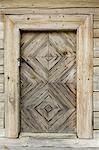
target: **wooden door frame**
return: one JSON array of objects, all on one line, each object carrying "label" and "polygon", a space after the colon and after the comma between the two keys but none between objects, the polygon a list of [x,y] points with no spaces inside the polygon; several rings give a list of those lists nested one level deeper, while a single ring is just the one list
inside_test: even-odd
[{"label": "wooden door frame", "polygon": [[19,68],[20,48],[20,30],[40,30],[77,30],[77,137],[80,138],[92,138],[92,97],[93,89],[92,87],[93,71],[93,20],[92,15],[54,15],[56,14],[50,15],[35,14],[33,15],[6,15],[4,16],[5,20],[5,45],[4,43],[5,51],[5,91],[6,95],[5,114],[5,119],[6,137],[13,138],[17,138],[19,134],[20,130],[20,121],[19,117],[20,111],[19,107],[20,95],[19,72]]}]

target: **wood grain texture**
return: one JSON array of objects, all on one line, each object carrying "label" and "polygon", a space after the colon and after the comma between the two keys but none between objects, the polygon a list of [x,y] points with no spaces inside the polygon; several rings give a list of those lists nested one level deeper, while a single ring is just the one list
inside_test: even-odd
[{"label": "wood grain texture", "polygon": [[71,7],[67,8],[43,8],[43,9],[39,7],[37,8],[17,8],[19,9],[15,8],[10,8],[12,9],[7,8],[5,9],[1,8],[0,10],[0,14],[3,14],[1,15],[6,14],[44,14],[42,15],[46,14],[50,14],[48,15],[53,14],[58,14],[56,15],[63,14],[63,15],[66,14],[64,15],[68,14],[72,14],[70,15],[75,14],[73,15],[77,14],[81,14],[79,15],[86,14],[84,15],[89,14],[91,14],[95,16],[95,15],[99,14],[99,9],[97,8],[76,8],[78,7],[74,8],[69,8]]},{"label": "wood grain texture", "polygon": [[92,18],[93,17],[89,16],[84,23],[79,27],[77,39],[77,75],[77,121],[77,129],[78,137],[82,138],[86,137],[87,138],[91,138],[92,136],[92,93],[93,87],[92,83],[93,77],[93,44],[92,39],[93,35],[92,32],[93,34],[92,26],[93,28]]},{"label": "wood grain texture", "polygon": [[94,38],[94,57],[99,58],[99,38]]},{"label": "wood grain texture", "polygon": [[21,60],[22,58],[21,67],[21,123],[21,132],[48,133],[75,133],[76,131],[76,74],[76,37],[75,33],[71,32],[40,32],[42,33],[36,32],[32,32],[28,33],[23,33],[21,41]]},{"label": "wood grain texture", "polygon": [[93,92],[93,111],[99,111],[99,92]]},{"label": "wood grain texture", "polygon": [[18,52],[19,46],[19,42],[20,36],[19,31],[15,28],[14,23],[10,21],[8,17],[6,17],[5,26],[5,92],[6,96],[5,111],[5,121],[6,133],[6,137],[12,137],[14,138],[18,136],[19,126],[19,92],[19,81],[18,83],[19,77],[19,70],[18,65],[19,51]]},{"label": "wood grain texture", "polygon": [[96,0],[92,1],[94,0],[85,0],[87,1],[83,0],[84,1],[78,0],[74,0],[76,1],[70,0],[65,1],[63,0],[58,0],[60,1],[52,0],[47,0],[49,1],[43,0],[42,2],[38,0],[39,1],[33,0],[28,0],[28,3],[26,0],[22,0],[18,2],[17,0],[12,0],[10,3],[9,0],[4,0],[0,2],[0,8],[23,8],[21,7],[25,8],[23,7],[30,8],[38,8],[36,7],[43,8],[45,7],[50,8],[58,8],[73,7],[99,7],[99,2]]},{"label": "wood grain texture", "polygon": [[6,100],[6,98],[5,93],[0,93],[0,102],[5,102]]},{"label": "wood grain texture", "polygon": [[5,114],[4,109],[4,102],[0,102],[0,118],[3,119],[4,119],[4,112]]},{"label": "wood grain texture", "polygon": [[99,91],[99,67],[94,67],[94,71],[93,80],[93,91]]},{"label": "wood grain texture", "polygon": [[94,112],[94,129],[99,129],[99,112]]}]

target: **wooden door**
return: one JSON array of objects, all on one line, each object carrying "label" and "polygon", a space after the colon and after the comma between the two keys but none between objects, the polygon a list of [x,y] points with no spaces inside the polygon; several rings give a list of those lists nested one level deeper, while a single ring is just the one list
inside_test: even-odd
[{"label": "wooden door", "polygon": [[21,93],[21,103],[20,107],[21,111],[21,132],[46,133],[76,133],[76,32],[72,31],[65,31],[63,32],[59,31],[34,32],[26,31],[21,33],[21,64],[20,71]]}]

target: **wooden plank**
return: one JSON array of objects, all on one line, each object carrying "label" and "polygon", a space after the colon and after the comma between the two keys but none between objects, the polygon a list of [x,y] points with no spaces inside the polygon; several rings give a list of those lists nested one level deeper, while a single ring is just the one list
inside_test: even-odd
[{"label": "wooden plank", "polygon": [[24,14],[22,15],[27,14],[44,14],[42,15],[46,14],[50,14],[48,15],[53,14],[58,14],[56,15],[62,14],[66,14],[64,15],[69,14],[82,14],[80,15],[85,14],[85,15],[88,14],[97,15],[99,13],[99,9],[97,8],[76,8],[78,7],[74,8],[65,8],[63,7],[62,9],[58,8],[50,8],[52,9],[48,8],[43,8],[43,9],[39,7],[40,8],[13,8],[9,9],[9,8],[4,9],[0,9],[0,13],[3,14]]},{"label": "wooden plank", "polygon": [[30,137],[30,138],[28,137],[24,137],[26,138],[10,139],[6,138],[6,141],[5,138],[0,138],[0,146],[5,146],[5,145],[10,148],[13,147],[13,149],[12,150],[16,149],[17,147],[18,149],[19,150],[21,146],[23,148],[25,149],[26,147],[26,150],[27,150],[29,146],[30,149],[29,150],[32,148],[32,149],[35,148],[35,149],[36,150],[36,148],[43,148],[43,150],[44,150],[44,146],[46,148],[51,148],[51,150],[56,148],[60,148],[61,149],[66,150],[66,148],[68,148],[67,150],[70,150],[70,148],[73,148],[73,150],[76,150],[74,149],[78,150],[78,148],[80,148],[79,150],[91,150],[91,148],[95,148],[95,150],[98,150],[99,148],[99,139],[89,139],[91,140],[87,139],[89,140],[81,139],[38,139]]},{"label": "wooden plank", "polygon": [[0,74],[3,74],[4,72],[4,66],[1,65],[0,68]]},{"label": "wooden plank", "polygon": [[[93,71],[93,59],[92,61],[93,53],[93,47],[92,40],[93,42],[92,35],[92,22],[91,17],[88,17],[86,21],[85,22],[85,26],[81,25],[79,30],[78,33],[77,41],[78,39],[77,56],[77,91],[77,108],[78,106],[77,113],[77,123],[78,131],[77,129],[78,137],[85,137],[89,138],[92,137],[92,102],[92,89]],[[87,39],[87,43],[86,41]],[[89,43],[91,44],[88,44]],[[88,117],[85,117],[86,116]]]},{"label": "wooden plank", "polygon": [[0,50],[0,65],[4,65],[4,50]]},{"label": "wooden plank", "polygon": [[99,57],[99,38],[94,38],[94,57]]},{"label": "wooden plank", "polygon": [[94,38],[99,38],[99,29],[94,29]]},{"label": "wooden plank", "polygon": [[85,20],[87,16],[88,15],[67,15],[63,14],[65,15],[59,14],[60,15],[55,14],[51,15],[52,14],[47,15],[49,14],[41,15],[40,14],[38,15],[34,14],[36,15],[20,15],[20,18],[19,15],[9,15],[10,18],[13,22],[18,23],[24,23],[22,24],[26,23],[24,24],[30,23],[34,23],[35,21],[35,23],[39,22],[40,23],[45,22],[43,23],[48,22],[48,23],[53,22],[53,23],[56,22],[66,22],[64,21],[69,22],[73,22],[71,23],[75,22],[79,22],[78,23]]},{"label": "wooden plank", "polygon": [[19,127],[19,93],[20,93],[19,90],[19,70],[18,63],[19,53],[18,49],[20,49],[19,47],[20,35],[19,30],[16,29],[13,22],[6,16],[5,31],[5,91],[7,100],[6,101],[5,108],[6,106],[5,112],[6,122],[5,120],[6,131],[6,135],[7,137],[11,137],[15,138],[18,137]]},{"label": "wooden plank", "polygon": [[0,129],[0,138],[6,137],[5,136],[5,129]]},{"label": "wooden plank", "polygon": [[95,67],[99,67],[99,58],[93,58],[93,66]]},{"label": "wooden plank", "polygon": [[94,115],[94,129],[99,129],[99,112],[94,112],[93,117]]},{"label": "wooden plank", "polygon": [[0,93],[4,92],[4,75],[2,74],[0,74]]},{"label": "wooden plank", "polygon": [[94,139],[98,139],[99,141],[99,130],[93,130],[93,135]]},{"label": "wooden plank", "polygon": [[32,0],[28,0],[28,3],[26,0],[22,0],[18,2],[17,0],[16,0],[9,2],[9,0],[3,0],[2,2],[1,0],[0,7],[1,8],[23,8],[21,7],[26,8],[24,7],[29,8],[27,7],[34,8],[38,8],[36,7],[45,8],[43,7],[52,8],[56,8],[71,7],[96,7],[94,8],[99,7],[99,2],[96,0],[92,1],[94,0],[87,0],[89,1],[82,0],[84,1],[79,0],[78,2],[78,0],[72,1],[74,0],[69,0],[65,1],[63,0],[55,1],[57,0],[51,1],[53,0],[47,0],[49,1],[43,0],[42,2],[39,0],[38,1],[34,0],[30,1]]},{"label": "wooden plank", "polygon": [[0,40],[3,40],[4,38],[4,31],[2,30],[0,30]]},{"label": "wooden plank", "polygon": [[94,67],[94,71],[93,82],[93,91],[99,91],[99,67]]},{"label": "wooden plank", "polygon": [[0,93],[0,102],[5,102],[6,99],[5,94],[6,93]]},{"label": "wooden plank", "polygon": [[94,22],[94,29],[95,29],[99,28],[99,21],[97,20],[95,21]]},{"label": "wooden plank", "polygon": [[4,29],[4,23],[2,22],[0,22],[0,31],[3,31]]},{"label": "wooden plank", "polygon": [[3,129],[4,127],[4,118],[0,118],[0,129]]},{"label": "wooden plank", "polygon": [[0,39],[0,49],[3,49],[4,47],[4,43],[2,39]]},{"label": "wooden plank", "polygon": [[[0,146],[0,149],[4,150],[8,149],[13,150],[26,150],[24,149],[29,150],[50,150],[54,149],[55,150],[75,150],[75,148],[68,148],[64,147],[66,148],[54,147],[38,147],[40,148],[31,147],[27,146],[26,148],[23,146],[19,147],[21,146]],[[76,148],[76,150],[98,150],[98,148]]]},{"label": "wooden plank", "polygon": [[93,92],[93,111],[99,111],[99,92]]},{"label": "wooden plank", "polygon": [[4,109],[5,111],[4,106],[4,102],[0,102],[0,119],[4,119]]}]

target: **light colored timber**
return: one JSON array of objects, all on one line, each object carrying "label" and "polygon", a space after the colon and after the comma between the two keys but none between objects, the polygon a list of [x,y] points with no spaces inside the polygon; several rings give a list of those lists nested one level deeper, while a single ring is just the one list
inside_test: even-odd
[{"label": "light colored timber", "polygon": [[93,135],[94,139],[98,139],[99,141],[99,130],[93,130]]},{"label": "light colored timber", "polygon": [[5,97],[5,93],[0,93],[0,102],[5,102],[6,101]]},{"label": "light colored timber", "polygon": [[4,65],[4,50],[0,50],[0,65]]},{"label": "light colored timber", "polygon": [[4,66],[2,64],[0,67],[0,74],[4,73]]},{"label": "light colored timber", "polygon": [[0,102],[0,119],[4,119],[4,102]]},{"label": "light colored timber", "polygon": [[[89,139],[91,140],[87,139],[89,140],[83,139],[54,139],[56,138],[52,139],[38,139],[30,137],[20,137],[22,138],[14,139],[7,139],[7,137],[5,141],[5,138],[1,138],[0,141],[0,145],[2,146],[7,145],[9,147],[13,146],[12,147],[14,148],[19,147],[17,148],[23,147],[27,149],[28,147],[31,148],[35,148],[35,150],[38,149],[43,148],[44,150],[44,146],[46,148],[51,148],[51,150],[55,148],[57,148],[58,150],[58,148],[62,149],[63,147],[63,150],[67,148],[70,150],[70,148],[73,148],[73,150],[76,150],[74,149],[78,150],[77,148],[79,148],[79,150],[86,150],[86,149],[91,150],[92,148],[96,148],[95,149],[96,150],[97,147],[98,149],[99,147],[99,139]],[[88,148],[89,146],[89,149]]]},{"label": "light colored timber", "polygon": [[87,17],[87,15],[68,15],[70,16],[63,14],[65,15],[59,14],[60,15],[55,14],[51,15],[46,15],[46,13],[43,17],[43,15],[38,15],[34,14],[36,15],[20,15],[20,18],[19,15],[10,15],[10,19],[16,23],[17,22],[18,23],[22,23],[20,22],[24,23],[28,23],[41,22],[39,23],[46,22],[44,23],[49,22],[66,22],[64,21],[69,22],[80,22],[80,24],[82,20],[83,22]]},{"label": "light colored timber", "polygon": [[0,74],[0,93],[4,92],[4,75],[2,74]]},{"label": "light colored timber", "polygon": [[1,138],[5,137],[5,129],[3,128],[4,129],[0,129],[0,138]]},{"label": "light colored timber", "polygon": [[4,38],[4,31],[2,29],[0,32],[0,40],[3,40]]},{"label": "light colored timber", "polygon": [[94,29],[94,38],[99,38],[99,29]]},{"label": "light colored timber", "polygon": [[97,21],[94,21],[94,29],[95,29],[99,28],[99,20],[95,20]]},{"label": "light colored timber", "polygon": [[94,67],[94,71],[93,82],[93,91],[99,91],[99,67]]},{"label": "light colored timber", "polygon": [[[78,108],[78,117],[77,122],[78,120],[77,127],[77,134],[79,138],[91,138],[92,136],[92,65],[93,67],[92,60],[92,21],[91,16],[86,15],[86,16],[84,14],[84,18],[86,17],[86,19],[78,22],[77,23],[76,19],[72,21],[73,17],[72,17],[68,15],[67,17],[67,21],[68,21],[68,17],[71,17],[71,22],[69,18],[69,22],[63,22],[65,31],[67,29],[78,29],[78,55],[77,53],[78,60],[77,64],[78,66],[78,70],[79,70],[77,78],[81,80],[77,80],[79,89],[78,91],[79,91],[77,96],[78,98],[77,102]],[[28,22],[27,24],[24,24],[24,21],[17,24],[16,28],[15,28],[17,32],[17,29],[34,30],[34,27],[36,28],[35,29],[44,30],[49,29],[49,30],[53,29],[54,30],[56,26],[58,30],[59,29],[62,29],[62,23],[60,27],[60,23],[62,22],[55,22],[56,24],[57,25],[53,26],[54,23],[50,21],[46,21],[46,26],[44,22],[42,25],[43,20],[42,20],[40,25],[38,26],[36,26],[38,24],[34,23],[33,25]],[[8,29],[6,36],[6,43],[5,49],[8,53],[7,54],[11,53],[11,47],[15,46],[14,51],[16,48],[18,52],[19,46],[11,42],[14,37],[12,35],[13,30],[11,29],[15,29],[13,27],[15,20],[12,21],[10,18],[12,16],[6,16],[7,18],[7,22],[6,29]],[[9,64],[5,66],[8,67],[5,69],[6,73],[7,76],[5,76],[6,80],[6,84],[9,84],[12,88],[12,82],[8,82],[9,79],[12,78],[15,82],[15,87],[17,87],[17,82],[18,78],[13,76],[14,73],[14,75],[18,73],[15,69],[14,71],[15,65],[14,67],[14,62],[13,64],[14,68],[12,69],[12,68],[11,64],[10,66],[8,66],[10,63]],[[18,118],[14,117],[15,114],[7,113],[8,116],[12,115],[13,120],[12,121],[12,125],[8,120],[7,122],[9,125],[9,133],[9,137],[16,137],[18,133],[18,130],[14,130],[17,132],[15,134],[13,131],[13,135],[11,135],[13,130],[11,130],[11,126],[14,128],[19,129],[14,126],[13,125],[13,121],[18,121]],[[14,88],[11,92],[11,94],[9,90],[6,90],[7,93],[8,91],[8,95],[12,95],[13,99],[15,99],[14,104],[16,101],[15,97],[13,97],[13,93],[15,93],[15,89]],[[12,54],[10,57],[6,57],[6,62],[8,59],[11,63],[12,64],[11,58]],[[11,106],[9,110],[13,110],[13,108],[9,102],[7,103]],[[19,35],[19,31],[16,36],[18,40]],[[7,69],[9,68],[11,67],[11,69],[7,73]],[[8,35],[9,32],[11,37],[10,39]],[[9,78],[8,73],[9,72],[11,77]],[[85,115],[83,114],[84,112],[89,115]],[[85,62],[86,65],[83,65],[85,64],[80,62]],[[16,91],[16,95],[18,95],[17,90]],[[6,105],[8,109],[10,107],[7,105]],[[16,106],[17,110],[18,110],[18,105]],[[18,115],[18,111],[16,111],[17,115]],[[10,43],[10,46],[8,46],[9,44],[7,43]],[[82,85],[84,86],[82,90]],[[86,53],[83,52],[86,50]],[[85,76],[83,73],[84,70]],[[21,18],[20,14],[19,17],[20,18]],[[17,63],[15,60],[15,64]],[[13,73],[12,74],[12,71],[13,69]],[[79,17],[77,16],[76,16],[77,18]],[[85,55],[85,53],[86,54],[86,58]],[[7,63],[8,62],[4,63],[7,64]],[[80,106],[84,105],[83,106],[83,107]],[[79,18],[80,19],[82,16]],[[83,21],[83,25],[82,23]],[[85,111],[86,109],[86,113]]]},{"label": "light colored timber", "polygon": [[99,112],[94,112],[93,116],[94,114],[94,129],[99,129]]},{"label": "light colored timber", "polygon": [[93,111],[99,111],[99,92],[93,92]]},{"label": "light colored timber", "polygon": [[3,129],[4,127],[4,118],[0,118],[0,129]]},{"label": "light colored timber", "polygon": [[71,15],[69,14],[73,15],[71,14],[77,15],[77,14],[79,15],[86,14],[84,15],[88,14],[97,15],[99,13],[99,9],[97,8],[76,8],[78,7],[74,8],[63,8],[65,7],[61,8],[54,8],[55,6],[55,4],[53,8],[42,8],[44,9],[40,8],[10,8],[12,9],[8,8],[2,9],[1,7],[0,12],[3,16],[3,14],[14,14],[12,15],[17,14],[22,14],[20,15],[24,14],[22,15],[26,14],[24,15],[29,14],[40,14],[44,15],[45,14],[50,14],[48,15],[53,14],[57,14],[57,15],[61,14],[65,15],[64,14],[66,15],[67,14]]},{"label": "light colored timber", "polygon": [[5,118],[6,136],[9,137],[13,137],[13,138],[18,136],[19,124],[19,105],[18,107],[19,99],[19,81],[18,83],[19,77],[18,65],[19,51],[18,53],[19,45],[19,40],[20,38],[19,31],[15,30],[15,28],[14,23],[10,21],[8,17],[6,17],[5,28],[5,91],[6,95],[5,114]]},{"label": "light colored timber", "polygon": [[[92,115],[92,82],[93,66],[92,59],[93,53],[92,46],[93,48],[92,39],[92,22],[91,17],[88,17],[86,21],[85,22],[86,25],[81,25],[78,32],[79,33],[77,38],[78,42],[77,59],[77,88],[77,107],[78,105],[77,113],[77,117],[78,123],[77,121],[77,126],[79,126],[83,129],[77,132],[77,133],[83,136],[83,134],[87,134],[86,133],[90,135],[88,136],[91,137],[92,125],[92,119],[91,121]],[[86,118],[84,117],[86,113],[88,113],[88,118]],[[86,41],[87,38],[87,43],[91,43],[87,45],[83,42]],[[86,127],[85,126],[84,122],[86,122]],[[83,111],[82,107],[85,108]],[[84,118],[82,120],[82,116]],[[86,132],[85,129],[85,127],[86,128]],[[86,53],[86,58],[85,56]],[[82,96],[82,101],[81,99]],[[83,46],[84,44],[84,48]],[[87,98],[87,102],[86,100]],[[90,123],[90,127],[89,125]],[[87,112],[86,111],[87,109]]]},{"label": "light colored timber", "polygon": [[82,0],[84,1],[78,0],[80,1],[74,0],[76,1],[71,0],[63,1],[65,0],[61,0],[55,1],[57,0],[51,1],[53,0],[47,0],[49,1],[43,0],[42,2],[39,0],[38,1],[34,0],[27,0],[29,1],[23,0],[19,1],[15,0],[12,0],[10,4],[9,0],[4,0],[0,2],[0,8],[20,8],[24,7],[31,8],[38,8],[36,7],[42,8],[46,7],[47,8],[57,8],[72,7],[96,7],[94,8],[99,7],[99,2],[96,0],[92,1],[94,0],[86,0],[88,1]]},{"label": "light colored timber", "polygon": [[94,67],[99,67],[99,58],[93,58],[93,63]]},{"label": "light colored timber", "polygon": [[0,49],[3,49],[4,47],[4,42],[1,38],[0,40]]},{"label": "light colored timber", "polygon": [[4,30],[4,22],[0,22],[0,31]]},{"label": "light colored timber", "polygon": [[94,42],[93,40],[94,44],[94,57],[97,57],[98,59],[99,55],[99,38],[94,38]]},{"label": "light colored timber", "polygon": [[59,138],[64,139],[72,139],[77,138],[76,134],[70,133],[65,133],[67,134],[63,133],[28,133],[24,132],[26,133],[22,133],[20,134],[20,138],[23,137],[28,137],[37,138],[41,138],[52,139],[54,138],[59,139],[57,138],[61,139]]}]

